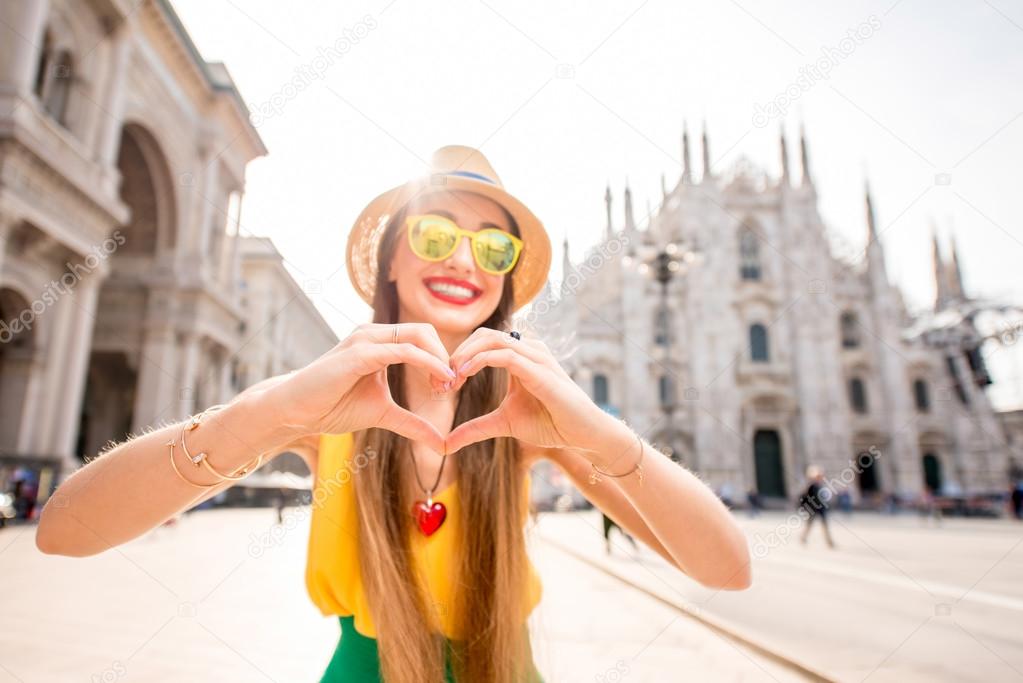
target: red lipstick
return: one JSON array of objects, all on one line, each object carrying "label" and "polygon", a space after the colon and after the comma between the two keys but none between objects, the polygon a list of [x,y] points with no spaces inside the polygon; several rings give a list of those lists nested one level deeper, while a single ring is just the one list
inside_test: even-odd
[{"label": "red lipstick", "polygon": [[[423,281],[431,295],[440,300],[457,305],[467,305],[475,301],[482,294],[483,290],[469,282],[465,280],[449,277],[440,276],[425,278]],[[473,293],[470,297],[465,297],[442,291],[436,290],[430,287],[431,284],[436,285],[450,285],[464,288]]]}]

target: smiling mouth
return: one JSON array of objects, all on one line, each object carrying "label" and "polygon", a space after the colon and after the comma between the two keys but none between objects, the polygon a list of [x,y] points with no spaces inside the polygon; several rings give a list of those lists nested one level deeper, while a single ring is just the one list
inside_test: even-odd
[{"label": "smiling mouth", "polygon": [[423,281],[428,290],[434,297],[449,303],[465,305],[474,301],[482,295],[482,290],[476,288],[472,288],[445,280],[437,279],[428,279]]}]

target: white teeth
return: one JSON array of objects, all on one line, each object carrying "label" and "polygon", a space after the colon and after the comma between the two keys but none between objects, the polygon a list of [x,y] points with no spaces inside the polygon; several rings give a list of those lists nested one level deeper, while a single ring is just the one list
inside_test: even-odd
[{"label": "white teeth", "polygon": [[467,299],[472,299],[475,295],[474,291],[464,287],[448,283],[432,282],[427,284],[428,288],[434,291],[450,296]]}]

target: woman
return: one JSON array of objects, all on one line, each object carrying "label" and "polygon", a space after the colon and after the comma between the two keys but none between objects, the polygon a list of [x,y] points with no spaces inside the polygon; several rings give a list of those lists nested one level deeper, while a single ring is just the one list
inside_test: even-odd
[{"label": "woman", "polygon": [[551,247],[542,223],[504,188],[485,157],[472,147],[446,146],[434,152],[431,173],[380,195],[360,214],[347,243],[347,269],[357,291],[373,308],[375,317],[306,368],[252,386],[225,406],[214,406],[189,421],[164,427],[122,443],[65,480],[43,511],[36,543],[45,552],[77,556],[91,555],[139,536],[171,515],[219,493],[281,451],[299,452],[316,475],[306,580],[311,599],[324,614],[338,615],[343,634],[323,681],[536,681],[525,620],[540,597],[540,582],[525,552],[523,529],[527,516],[530,466],[545,457],[560,467],[597,507],[679,569],[706,586],[742,590],[752,581],[745,537],[712,491],[591,401],[559,365],[543,343],[507,330],[510,315],[537,295],[546,281]]}]

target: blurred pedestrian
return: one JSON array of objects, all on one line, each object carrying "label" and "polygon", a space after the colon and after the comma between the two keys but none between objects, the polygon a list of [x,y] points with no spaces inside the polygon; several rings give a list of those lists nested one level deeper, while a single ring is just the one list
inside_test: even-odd
[{"label": "blurred pedestrian", "polygon": [[14,482],[13,495],[13,505],[15,512],[15,519],[22,520],[27,520],[31,518],[35,502],[29,483],[24,479],[18,479]]},{"label": "blurred pedestrian", "polygon": [[602,512],[603,522],[603,531],[605,543],[606,554],[610,555],[611,551],[610,532],[613,527],[630,542],[634,549],[638,554],[638,546],[633,537],[626,532],[615,522],[612,519]]},{"label": "blurred pedestrian", "polygon": [[724,482],[719,488],[717,492],[718,496],[727,508],[732,509],[734,506],[734,499],[733,501],[734,492],[733,485],[729,482]]},{"label": "blurred pedestrian", "polygon": [[285,498],[283,488],[282,490],[277,491],[274,499],[278,525],[283,525],[283,512],[285,508]]},{"label": "blurred pedestrian", "polygon": [[941,524],[942,516],[940,506],[935,492],[929,484],[925,484],[921,497],[920,511],[924,522],[933,518],[937,524]]},{"label": "blurred pedestrian", "polygon": [[799,499],[799,505],[808,515],[800,540],[802,544],[806,545],[809,530],[815,520],[819,518],[828,546],[833,549],[835,545],[831,536],[827,520],[827,510],[830,491],[823,485],[824,477],[822,470],[815,465],[811,465],[806,469],[806,474],[809,484]]},{"label": "blurred pedestrian", "polygon": [[852,510],[852,497],[848,486],[843,486],[841,490],[837,493],[836,498],[838,504],[838,508],[844,512],[847,516],[851,516]]},{"label": "blurred pedestrian", "polygon": [[750,488],[747,494],[747,500],[749,507],[749,513],[750,517],[755,517],[759,515],[762,509],[762,506],[759,494],[755,488]]},{"label": "blurred pedestrian", "polygon": [[1010,484],[1010,497],[1012,504],[1013,514],[1016,519],[1023,519],[1023,467],[1014,458],[1010,458],[1009,476]]}]

